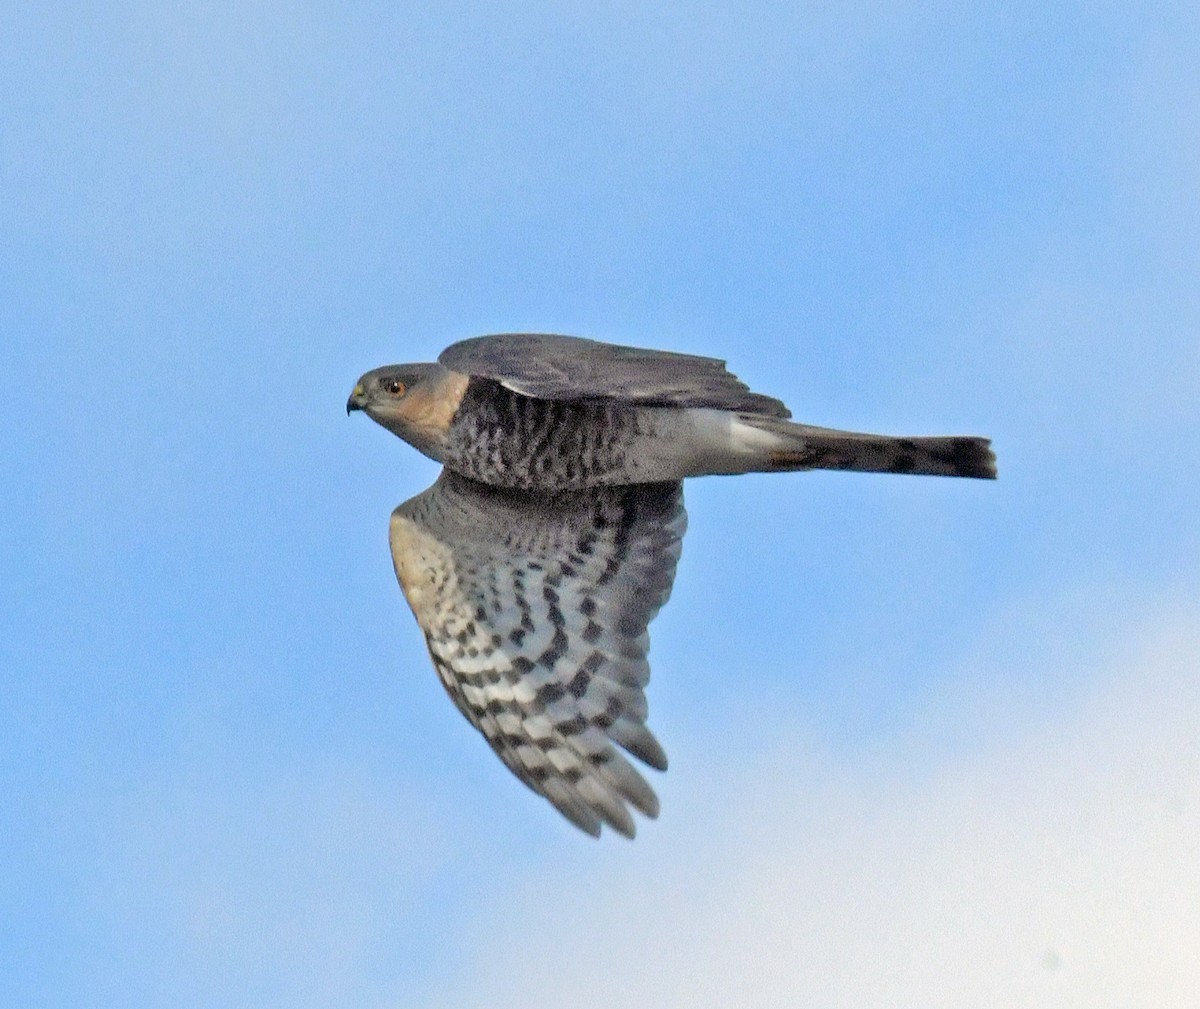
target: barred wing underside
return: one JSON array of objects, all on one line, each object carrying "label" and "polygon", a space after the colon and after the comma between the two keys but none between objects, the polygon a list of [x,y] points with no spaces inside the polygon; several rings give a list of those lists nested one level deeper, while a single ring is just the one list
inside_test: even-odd
[{"label": "barred wing underside", "polygon": [[603,822],[629,837],[636,831],[627,803],[651,818],[658,814],[658,798],[621,750],[660,770],[666,767],[666,755],[645,724],[647,707],[644,690],[649,678],[647,625],[669,597],[686,522],[680,483],[623,486],[568,493],[542,494],[493,488],[445,471],[430,489],[398,507],[392,515],[390,540],[397,578],[425,636],[435,668],[452,699],[510,769],[579,828],[598,836]]}]

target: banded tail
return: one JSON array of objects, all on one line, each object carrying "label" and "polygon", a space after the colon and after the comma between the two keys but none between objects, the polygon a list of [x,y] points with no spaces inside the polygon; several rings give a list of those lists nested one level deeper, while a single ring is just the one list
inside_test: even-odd
[{"label": "banded tail", "polygon": [[734,438],[755,449],[763,471],[787,471],[822,469],[996,479],[996,463],[989,439],[969,436],[899,437],[852,432],[809,426],[771,417],[739,414],[733,424]]}]

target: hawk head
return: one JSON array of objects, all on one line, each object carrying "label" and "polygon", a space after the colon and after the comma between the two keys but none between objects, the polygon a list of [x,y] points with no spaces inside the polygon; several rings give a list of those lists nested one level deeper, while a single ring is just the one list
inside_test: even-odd
[{"label": "hawk head", "polygon": [[421,452],[440,462],[447,432],[461,401],[468,382],[468,377],[434,363],[387,365],[368,372],[359,379],[346,403],[347,414],[359,409],[379,424],[411,444]]}]

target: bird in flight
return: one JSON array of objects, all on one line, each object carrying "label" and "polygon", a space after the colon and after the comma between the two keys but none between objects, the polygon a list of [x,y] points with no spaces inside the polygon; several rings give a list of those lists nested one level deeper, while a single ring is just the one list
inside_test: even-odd
[{"label": "bird in flight", "polygon": [[445,349],[436,363],[390,365],[362,375],[347,403],[444,466],[434,485],[393,510],[389,542],[398,581],[424,635],[435,668],[451,699],[513,773],[583,831],[598,837],[604,824],[631,838],[636,830],[630,807],[653,819],[659,811],[658,798],[629,758],[665,771],[667,755],[647,726],[648,625],[670,595],[686,523],[681,480],[694,476],[822,469],[996,478],[995,460],[988,439],[973,437],[890,437],[795,424],[782,401],[751,391],[718,360],[558,335],[502,334],[463,340]]}]

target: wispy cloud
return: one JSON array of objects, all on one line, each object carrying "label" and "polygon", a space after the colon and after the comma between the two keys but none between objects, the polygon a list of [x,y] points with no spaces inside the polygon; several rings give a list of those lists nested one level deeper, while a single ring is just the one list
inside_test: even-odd
[{"label": "wispy cloud", "polygon": [[[779,738],[744,765],[725,769],[701,794],[674,799],[663,823],[645,832],[635,858],[607,853],[602,874],[584,864],[522,881],[494,898],[474,937],[479,957],[453,1004],[495,1007],[550,1000],[578,1006],[740,1006],[1037,1007],[1185,1009],[1200,989],[1200,905],[1200,749],[1194,729],[1200,720],[1200,606],[1174,607],[1152,619],[1118,619],[1101,639],[1046,643],[1044,678],[1055,679],[1061,663],[1098,664],[1081,694],[1047,703],[1034,689],[1007,696],[1003,679],[927,706],[935,716],[858,764],[830,758],[795,738]],[[682,824],[706,824],[702,842]]]}]

